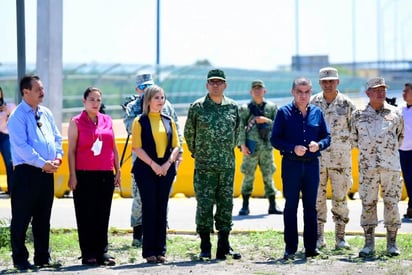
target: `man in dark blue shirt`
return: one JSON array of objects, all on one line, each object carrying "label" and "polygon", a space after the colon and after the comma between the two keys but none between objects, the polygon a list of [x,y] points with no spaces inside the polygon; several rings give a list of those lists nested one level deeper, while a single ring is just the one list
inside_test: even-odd
[{"label": "man in dark blue shirt", "polygon": [[285,199],[284,218],[284,239],[286,244],[284,258],[286,260],[294,259],[298,246],[298,236],[297,213],[300,193],[302,197],[304,216],[304,233],[303,233],[305,252],[305,257],[313,257],[320,254],[316,247],[317,233],[317,213],[316,208],[317,192],[319,184],[319,161],[320,151],[328,147],[331,141],[330,132],[323,114],[322,110],[316,106],[309,103],[312,92],[312,84],[310,80],[306,78],[301,77],[294,80],[291,92],[294,98],[293,102],[281,107],[278,112],[272,129],[271,142],[272,146],[279,150],[282,156],[282,173],[283,191]]}]

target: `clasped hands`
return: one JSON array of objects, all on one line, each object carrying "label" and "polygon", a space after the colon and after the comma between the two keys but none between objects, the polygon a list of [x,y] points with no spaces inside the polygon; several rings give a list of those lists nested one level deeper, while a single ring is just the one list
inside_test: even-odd
[{"label": "clasped hands", "polygon": [[319,149],[319,144],[317,142],[311,141],[309,144],[308,148],[302,145],[297,145],[294,147],[294,151],[297,156],[303,156],[309,148],[309,151],[313,153],[318,151]]},{"label": "clasped hands", "polygon": [[48,160],[50,161],[46,161],[45,165],[42,167],[42,171],[46,173],[52,173],[56,172],[59,167],[61,163],[59,160],[54,160],[52,161]]},{"label": "clasped hands", "polygon": [[168,161],[161,165],[160,165],[155,162],[152,163],[151,167],[153,171],[154,171],[157,176],[165,176],[171,165],[171,163],[169,163]]}]

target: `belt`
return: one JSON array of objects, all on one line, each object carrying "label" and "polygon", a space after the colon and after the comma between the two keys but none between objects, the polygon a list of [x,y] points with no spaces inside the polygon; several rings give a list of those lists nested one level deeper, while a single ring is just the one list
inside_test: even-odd
[{"label": "belt", "polygon": [[288,156],[284,156],[286,155],[282,156],[286,159],[294,161],[305,162],[311,162],[316,160],[317,158],[318,157],[310,158],[302,157]]}]

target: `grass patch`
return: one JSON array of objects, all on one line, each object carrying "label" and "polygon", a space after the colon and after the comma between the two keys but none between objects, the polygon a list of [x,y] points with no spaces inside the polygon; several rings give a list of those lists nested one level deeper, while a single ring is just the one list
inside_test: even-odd
[{"label": "grass patch", "polygon": [[[333,232],[326,232],[327,247],[322,250],[324,254],[322,258],[325,266],[340,262],[352,263],[354,270],[360,266],[371,264],[392,273],[402,274],[400,270],[405,270],[405,263],[411,266],[412,252],[410,241],[412,234],[399,234],[397,240],[398,246],[401,251],[401,255],[397,257],[387,257],[386,252],[386,238],[376,237],[376,256],[372,259],[362,259],[358,257],[358,253],[363,246],[364,242],[363,236],[348,236],[347,240],[353,249],[347,250],[334,250],[334,236]],[[230,235],[231,246],[242,254],[242,262],[263,263],[270,261],[277,265],[281,264],[284,248],[283,233],[274,231],[264,231]],[[79,259],[80,253],[76,230],[51,230],[50,244],[53,259],[67,266],[81,264]],[[141,248],[131,247],[132,235],[128,232],[123,232],[111,227],[109,238],[109,253],[116,258],[117,265],[138,264],[144,262],[141,255]],[[167,240],[168,251],[167,256],[170,262],[189,262],[198,260],[200,239],[194,235],[183,235],[169,234]],[[0,267],[12,266],[10,245],[0,247]],[[216,252],[217,235],[211,236],[213,258]],[[7,233],[8,227],[3,222],[0,231],[2,240]],[[29,237],[27,243],[31,258],[33,255],[33,243]],[[303,243],[300,239],[300,250]],[[303,254],[299,251],[298,256]]]}]

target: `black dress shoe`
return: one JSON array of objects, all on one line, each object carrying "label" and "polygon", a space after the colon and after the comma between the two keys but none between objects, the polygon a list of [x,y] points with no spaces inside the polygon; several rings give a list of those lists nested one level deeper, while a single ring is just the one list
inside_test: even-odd
[{"label": "black dress shoe", "polygon": [[305,256],[306,258],[319,256],[321,254],[319,250],[318,249],[314,249],[316,250],[310,251],[305,252]]},{"label": "black dress shoe", "polygon": [[295,255],[296,254],[292,253],[285,252],[283,258],[285,260],[293,260],[295,259]]},{"label": "black dress shoe", "polygon": [[62,265],[60,263],[56,262],[52,262],[48,261],[50,262],[40,263],[35,263],[35,266],[39,268],[60,268]]},{"label": "black dress shoe", "polygon": [[408,208],[406,214],[404,214],[404,218],[408,218],[411,219],[412,217],[412,208]]},{"label": "black dress shoe", "polygon": [[277,208],[273,208],[275,209],[270,209],[268,210],[268,214],[274,214],[278,215],[283,214],[283,211]]},{"label": "black dress shoe", "polygon": [[199,260],[203,261],[204,260],[210,260],[211,258],[211,252],[209,251],[204,252],[202,251],[199,255]]},{"label": "black dress shoe", "polygon": [[20,263],[14,264],[14,268],[20,271],[31,270],[35,270],[36,268],[37,267],[31,264],[31,263],[27,261],[27,262]]},{"label": "black dress shoe", "polygon": [[222,251],[217,251],[216,256],[216,260],[226,260],[226,256],[228,256],[232,257],[232,259],[236,260],[241,259],[241,254],[237,252],[234,252],[234,251],[230,246],[229,251],[227,254],[220,252]]}]

